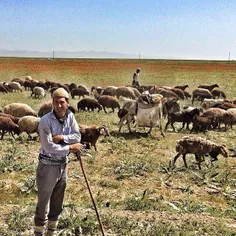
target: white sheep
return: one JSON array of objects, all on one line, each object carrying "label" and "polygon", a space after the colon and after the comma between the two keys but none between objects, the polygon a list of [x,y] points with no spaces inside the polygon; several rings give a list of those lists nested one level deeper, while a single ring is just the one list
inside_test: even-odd
[{"label": "white sheep", "polygon": [[222,121],[225,125],[225,130],[226,132],[228,125],[229,127],[230,125],[231,129],[236,122],[236,108],[231,108],[227,110],[226,110],[224,114],[222,116]]},{"label": "white sheep", "polygon": [[224,99],[209,99],[205,98],[203,101],[203,103],[201,105],[203,109],[207,109],[211,107],[213,107],[217,105],[222,104],[224,103]]},{"label": "white sheep", "polygon": [[8,84],[8,88],[14,92],[15,91],[21,91],[22,93],[23,90],[21,84],[17,82],[11,82]]},{"label": "white sheep", "polygon": [[29,116],[25,116],[19,119],[21,120],[18,121],[18,125],[19,127],[20,133],[25,132],[28,134],[28,138],[26,139],[31,140],[33,139],[30,135],[30,134],[37,133],[38,133],[38,127],[40,119],[39,117]]},{"label": "white sheep", "polygon": [[45,92],[44,88],[37,86],[35,87],[34,87],[32,92],[31,95],[32,96],[33,95],[38,98],[42,98],[46,96],[46,92]]},{"label": "white sheep", "polygon": [[10,114],[16,117],[21,117],[29,115],[36,116],[37,116],[37,115],[36,111],[35,111],[28,105],[24,103],[13,103],[6,105],[4,108],[4,113]]}]

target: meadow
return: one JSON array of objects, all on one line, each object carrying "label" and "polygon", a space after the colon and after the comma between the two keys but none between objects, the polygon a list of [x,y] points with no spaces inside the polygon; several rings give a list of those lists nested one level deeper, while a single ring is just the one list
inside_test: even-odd
[{"label": "meadow", "polygon": [[[79,124],[88,124],[105,125],[109,128],[111,135],[105,138],[99,138],[96,152],[92,149],[84,151],[82,158],[87,175],[104,227],[106,235],[130,235],[134,236],[153,235],[191,235],[221,235],[232,236],[236,234],[236,158],[219,156],[219,160],[211,167],[209,158],[201,165],[203,170],[199,171],[192,155],[186,156],[189,168],[185,168],[181,158],[173,169],[171,162],[176,153],[175,148],[176,141],[190,132],[185,129],[177,133],[167,129],[163,138],[160,134],[159,129],[154,129],[151,135],[146,134],[147,130],[138,127],[134,133],[129,134],[126,125],[119,134],[118,130],[118,118],[117,113],[108,113],[102,112],[76,112],[75,116]],[[226,93],[228,99],[236,98],[236,61],[204,61],[103,59],[56,59],[50,60],[39,58],[0,58],[0,81],[8,82],[17,77],[24,78],[29,75],[38,80],[44,81],[49,80],[64,83],[69,83],[83,84],[89,87],[113,85],[118,86],[131,85],[133,73],[137,67],[141,68],[139,81],[141,85],[171,86],[188,84],[190,93],[200,84],[210,84],[217,83]],[[13,139],[10,135],[6,135],[0,142],[0,213],[0,229],[1,235],[32,235],[33,219],[37,197],[36,196],[35,172],[37,165],[38,150],[40,145],[38,141],[26,141],[26,135],[22,135],[23,139]],[[79,164],[75,156],[71,154],[69,165],[69,181],[65,196],[64,209],[59,222],[59,235],[101,235],[97,220]],[[0,111],[6,105],[13,102],[25,102],[37,111],[43,103],[50,100],[50,94],[41,100],[30,97],[30,90],[16,93],[0,94]],[[235,128],[225,131],[209,131],[205,134],[201,133],[195,134],[220,144],[225,144],[227,148],[235,148],[236,135]],[[78,99],[71,99],[70,104],[76,108]],[[191,104],[191,100],[184,100],[180,104]],[[193,105],[200,106],[199,102]]]}]

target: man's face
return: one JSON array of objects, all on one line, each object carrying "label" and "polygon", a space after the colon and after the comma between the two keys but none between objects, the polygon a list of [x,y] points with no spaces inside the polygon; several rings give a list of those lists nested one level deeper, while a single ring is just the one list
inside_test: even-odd
[{"label": "man's face", "polygon": [[53,99],[53,107],[56,114],[59,118],[61,118],[65,116],[65,113],[68,106],[68,103],[64,97],[57,97]]}]

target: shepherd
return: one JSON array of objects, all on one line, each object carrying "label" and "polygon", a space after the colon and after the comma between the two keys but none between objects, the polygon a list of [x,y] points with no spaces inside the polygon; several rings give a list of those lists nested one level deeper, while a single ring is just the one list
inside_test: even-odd
[{"label": "shepherd", "polygon": [[[78,125],[73,113],[68,109],[69,99],[69,94],[64,88],[59,88],[53,92],[52,97],[53,110],[41,118],[38,129],[40,137],[40,142],[41,146],[39,152],[38,161],[39,159],[36,175],[36,181],[38,189],[38,198],[34,220],[35,227],[34,234],[38,236],[45,235],[52,235],[56,232],[59,216],[63,209],[64,194],[67,183],[67,170],[68,156],[70,152],[76,153],[82,151],[82,144],[80,144],[81,136]],[[43,233],[47,224],[46,234]]]},{"label": "shepherd", "polygon": [[141,87],[140,86],[138,79],[140,71],[140,68],[138,68],[137,68],[135,73],[134,71],[133,78],[132,85],[137,87]]}]

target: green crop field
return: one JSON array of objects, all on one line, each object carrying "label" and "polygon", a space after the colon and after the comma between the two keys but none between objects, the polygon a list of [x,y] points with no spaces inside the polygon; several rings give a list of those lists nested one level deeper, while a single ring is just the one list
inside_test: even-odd
[{"label": "green crop field", "polygon": [[[179,132],[173,132],[170,128],[165,133],[165,137],[161,136],[158,128],[154,128],[150,136],[145,133],[149,130],[137,127],[135,133],[129,134],[125,125],[121,133],[117,132],[119,119],[117,113],[93,112],[76,112],[75,116],[79,124],[107,125],[111,134],[109,137],[99,139],[97,144],[98,152],[93,149],[84,151],[82,158],[87,177],[101,217],[106,235],[130,235],[134,236],[153,235],[213,235],[236,235],[236,158],[219,156],[219,160],[212,166],[208,157],[202,164],[202,170],[199,171],[192,155],[186,156],[189,168],[185,168],[181,158],[176,162],[176,167],[172,168],[171,162],[176,153],[175,148],[176,141],[190,132],[185,129]],[[47,80],[68,84],[72,83],[83,84],[90,88],[92,86],[100,86],[104,87],[108,85],[121,86],[131,85],[132,75],[137,67],[141,68],[139,80],[142,85],[172,86],[188,84],[190,93],[201,84],[210,84],[217,83],[230,100],[236,97],[236,62],[218,61],[139,60],[117,59],[56,59],[52,60],[32,58],[0,58],[0,82],[9,82],[15,77],[24,78],[29,75],[34,79],[45,82]],[[8,133],[0,143],[0,229],[1,235],[32,235],[34,211],[37,200],[35,178],[38,151],[40,146],[39,141],[27,141],[27,135],[23,134],[15,140]],[[75,156],[71,154],[69,165],[69,181],[66,192],[64,204],[64,209],[59,222],[59,235],[101,235],[97,219],[81,170],[80,165]],[[30,97],[31,91],[25,91],[5,94],[0,94],[0,111],[5,105],[15,102],[21,102],[30,105],[36,112],[44,102],[51,100],[49,92],[44,99],[37,99]],[[205,134],[201,133],[195,135],[200,136],[220,144],[225,144],[227,149],[236,147],[236,126],[232,129],[209,131]],[[77,107],[78,98],[69,100],[72,106]],[[180,105],[191,104],[191,100],[183,100]],[[180,128],[180,122],[174,125]],[[201,103],[195,103],[196,107]]]}]

